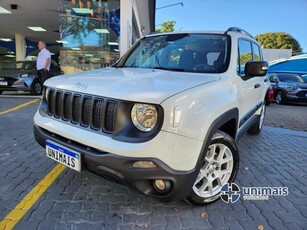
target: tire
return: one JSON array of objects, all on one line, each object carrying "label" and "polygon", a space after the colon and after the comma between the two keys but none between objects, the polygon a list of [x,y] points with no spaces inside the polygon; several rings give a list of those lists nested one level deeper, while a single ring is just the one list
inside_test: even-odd
[{"label": "tire", "polygon": [[3,92],[3,90],[0,90],[0,96]]},{"label": "tire", "polygon": [[282,91],[277,91],[275,97],[275,103],[278,104],[284,104],[284,99],[282,93]]},{"label": "tire", "polygon": [[[204,205],[215,201],[219,199],[220,197],[221,190],[224,184],[230,183],[234,180],[238,170],[239,164],[239,152],[235,142],[232,137],[225,133],[221,131],[217,131],[213,136],[208,149],[201,168],[196,180],[189,195],[186,199],[187,202],[194,205]],[[221,171],[227,171],[225,170],[229,171],[224,173]]]},{"label": "tire", "polygon": [[38,80],[37,79],[33,81],[32,85],[32,89],[31,93],[35,95],[41,95],[42,93],[42,86]]},{"label": "tire", "polygon": [[249,128],[247,132],[250,134],[254,135],[258,135],[261,132],[264,122],[266,110],[266,105],[267,104],[263,103],[260,115],[257,121],[258,122],[256,122]]}]

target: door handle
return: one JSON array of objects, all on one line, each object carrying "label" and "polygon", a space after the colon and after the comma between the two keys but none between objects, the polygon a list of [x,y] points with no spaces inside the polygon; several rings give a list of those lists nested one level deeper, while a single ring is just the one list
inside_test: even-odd
[{"label": "door handle", "polygon": [[254,87],[255,89],[260,87],[261,86],[258,82]]}]

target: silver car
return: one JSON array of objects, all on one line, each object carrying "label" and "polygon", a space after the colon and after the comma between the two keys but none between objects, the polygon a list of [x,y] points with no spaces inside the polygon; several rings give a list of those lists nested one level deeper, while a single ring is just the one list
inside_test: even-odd
[{"label": "silver car", "polygon": [[[38,95],[42,93],[42,87],[37,77],[36,61],[19,61],[15,62],[9,63],[0,70],[0,95],[5,91],[29,91],[33,94]],[[52,60],[50,65],[49,78],[54,76],[63,74],[60,67],[56,62]]]}]

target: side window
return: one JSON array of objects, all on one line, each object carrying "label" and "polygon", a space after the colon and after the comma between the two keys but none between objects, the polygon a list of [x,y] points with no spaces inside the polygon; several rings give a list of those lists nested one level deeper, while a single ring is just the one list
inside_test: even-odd
[{"label": "side window", "polygon": [[253,43],[252,44],[254,56],[254,58],[252,58],[256,61],[260,61],[262,59],[261,56],[260,48],[257,44]]},{"label": "side window", "polygon": [[239,42],[238,53],[239,51],[238,60],[237,73],[240,75],[244,75],[245,71],[245,64],[249,61],[253,60],[252,49],[251,42],[247,40],[240,39]]}]

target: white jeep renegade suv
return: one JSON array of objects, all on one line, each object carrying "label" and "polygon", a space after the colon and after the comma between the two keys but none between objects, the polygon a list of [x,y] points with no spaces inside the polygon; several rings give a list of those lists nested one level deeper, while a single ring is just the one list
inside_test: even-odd
[{"label": "white jeep renegade suv", "polygon": [[262,51],[257,42],[244,30],[233,27],[224,32],[187,32],[152,34],[140,39],[113,67],[76,73],[52,78],[45,82],[45,91],[39,108],[34,118],[34,135],[39,144],[46,148],[46,156],[78,171],[85,169],[98,173],[106,178],[128,186],[144,194],[168,201],[175,199],[184,199],[193,204],[199,205],[218,200],[223,185],[234,180],[239,166],[239,154],[236,142],[246,130],[253,134],[258,134],[261,130],[264,120],[266,100],[270,85],[266,78],[267,63],[262,60]]}]

